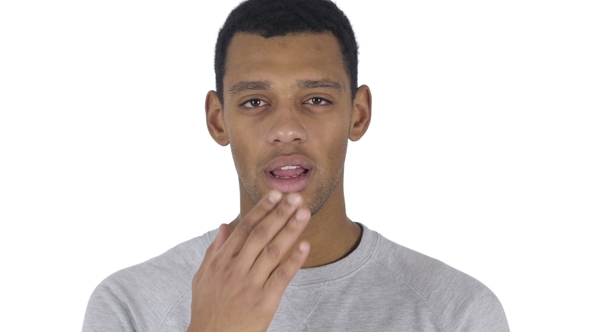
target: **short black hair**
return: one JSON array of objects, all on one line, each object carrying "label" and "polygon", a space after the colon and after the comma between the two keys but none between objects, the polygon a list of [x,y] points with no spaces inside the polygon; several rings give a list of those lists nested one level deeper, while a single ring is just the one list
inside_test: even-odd
[{"label": "short black hair", "polygon": [[223,104],[223,77],[225,73],[225,69],[228,47],[233,36],[239,32],[255,34],[268,38],[276,36],[284,36],[291,33],[316,33],[331,32],[337,39],[342,53],[346,72],[349,77],[352,96],[353,99],[357,88],[358,54],[358,47],[352,27],[347,17],[332,1],[326,0],[247,0],[238,5],[229,15],[218,35],[215,52],[215,63],[216,87],[219,98]]}]

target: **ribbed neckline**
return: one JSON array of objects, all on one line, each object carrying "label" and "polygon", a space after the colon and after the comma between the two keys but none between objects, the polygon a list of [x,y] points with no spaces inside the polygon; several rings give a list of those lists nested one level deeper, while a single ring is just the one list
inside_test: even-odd
[{"label": "ribbed neckline", "polygon": [[298,287],[334,281],[346,277],[359,269],[368,262],[369,258],[373,255],[378,241],[378,234],[372,231],[362,224],[358,223],[363,229],[361,240],[356,249],[345,257],[333,263],[318,267],[302,269],[298,272],[290,284],[290,286]]}]

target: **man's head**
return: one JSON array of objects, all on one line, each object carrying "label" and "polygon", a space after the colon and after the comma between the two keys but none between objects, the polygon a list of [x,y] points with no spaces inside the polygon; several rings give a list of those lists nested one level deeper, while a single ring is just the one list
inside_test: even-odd
[{"label": "man's head", "polygon": [[224,99],[223,92],[224,77],[226,70],[226,64],[228,47],[235,34],[240,32],[258,35],[268,38],[276,36],[299,33],[314,33],[331,32],[338,41],[344,62],[346,72],[350,78],[351,98],[355,95],[357,85],[358,49],[353,30],[349,21],[343,12],[332,2],[328,0],[249,0],[242,3],[230,13],[218,36],[215,53],[216,90],[222,103]]},{"label": "man's head", "polygon": [[[242,24],[251,30],[243,31],[228,27],[232,23],[226,23],[224,28],[233,31],[225,42],[227,46],[223,47],[223,74],[218,74],[219,91],[208,93],[206,104],[208,127],[212,137],[221,145],[230,145],[240,184],[241,210],[246,211],[259,201],[268,190],[273,189],[283,192],[299,192],[313,215],[321,209],[331,216],[336,209],[344,211],[342,178],[348,140],[358,140],[363,136],[370,122],[371,106],[370,90],[365,86],[358,87],[352,82],[341,42],[330,29],[300,30],[269,31],[270,37],[260,34],[262,23]],[[233,16],[241,16],[240,23],[255,15],[257,6],[268,5],[275,10],[264,14],[267,19],[292,20],[289,24],[296,26],[297,20],[303,20],[305,28],[310,25],[307,18],[295,4],[300,3],[309,8],[311,3],[334,7],[322,0],[292,1],[251,0],[233,10],[228,22],[234,22]],[[354,78],[356,82],[356,42],[354,46]],[[283,11],[294,11],[297,16]],[[263,6],[260,11],[270,10]],[[349,36],[354,40],[351,29]],[[225,94],[222,102],[220,93]],[[332,12],[324,13],[326,17]]]}]

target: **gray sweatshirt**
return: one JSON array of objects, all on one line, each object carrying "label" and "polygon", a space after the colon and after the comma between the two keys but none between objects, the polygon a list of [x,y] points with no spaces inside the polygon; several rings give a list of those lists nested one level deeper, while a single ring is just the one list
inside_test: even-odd
[{"label": "gray sweatshirt", "polygon": [[[361,241],[355,250],[343,259],[325,266],[300,270],[288,287],[268,331],[454,331],[503,332],[509,331],[503,308],[495,295],[485,286],[473,278],[438,261],[392,242],[364,226]],[[186,331],[190,320],[191,282],[202,261],[206,250],[215,237],[217,231],[212,231],[177,246],[159,256],[140,264],[116,272],[100,283],[89,299],[82,332],[127,331]]]}]

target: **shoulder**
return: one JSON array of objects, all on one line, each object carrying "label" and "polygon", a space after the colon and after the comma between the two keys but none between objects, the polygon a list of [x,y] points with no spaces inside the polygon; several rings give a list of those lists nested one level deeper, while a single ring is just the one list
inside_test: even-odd
[{"label": "shoulder", "polygon": [[89,301],[84,322],[84,331],[115,330],[123,331],[132,330],[149,330],[153,326],[157,326],[174,306],[185,297],[190,296],[192,278],[198,269],[203,259],[205,252],[214,238],[216,231],[211,231],[201,236],[182,243],[160,255],[140,264],[126,268],[114,273],[101,282],[94,291]]},{"label": "shoulder", "polygon": [[449,331],[466,331],[470,330],[487,331],[508,331],[508,327],[503,309],[498,299],[492,291],[482,283],[470,276],[440,261],[395,243],[375,232],[377,244],[371,261],[381,267],[391,277],[408,289],[420,301],[429,308],[432,312]]}]

